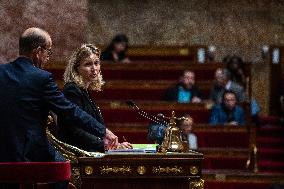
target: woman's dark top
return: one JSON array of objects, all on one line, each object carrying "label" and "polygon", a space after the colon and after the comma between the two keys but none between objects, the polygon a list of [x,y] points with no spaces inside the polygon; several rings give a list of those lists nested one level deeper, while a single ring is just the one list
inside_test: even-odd
[{"label": "woman's dark top", "polygon": [[[59,139],[64,142],[82,149],[87,151],[96,152],[104,152],[104,145],[103,138],[98,137],[89,131],[84,130],[84,129],[66,124],[64,117],[58,117],[58,124],[59,128],[58,133]],[[77,105],[83,110],[95,118],[99,122],[104,125],[104,121],[99,109],[98,108],[95,103],[90,100],[88,93],[85,89],[79,87],[73,82],[69,82],[71,83],[66,83],[64,87],[63,92],[66,98],[72,102]]]}]

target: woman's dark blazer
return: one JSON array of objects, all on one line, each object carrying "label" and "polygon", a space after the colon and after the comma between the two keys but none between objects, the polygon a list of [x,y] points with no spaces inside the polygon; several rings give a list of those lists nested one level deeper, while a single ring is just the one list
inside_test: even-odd
[{"label": "woman's dark blazer", "polygon": [[[96,136],[95,134],[85,130],[79,127],[73,126],[66,124],[64,117],[58,117],[58,124],[59,128],[58,133],[59,139],[66,143],[70,144],[87,151],[98,152],[104,152],[104,145],[103,138]],[[73,82],[69,82],[71,83],[66,83],[64,87],[63,92],[66,98],[72,102],[77,105],[83,110],[93,117],[104,126],[104,121],[99,109],[94,102],[92,102],[89,96],[87,91],[85,89],[81,88]]]}]

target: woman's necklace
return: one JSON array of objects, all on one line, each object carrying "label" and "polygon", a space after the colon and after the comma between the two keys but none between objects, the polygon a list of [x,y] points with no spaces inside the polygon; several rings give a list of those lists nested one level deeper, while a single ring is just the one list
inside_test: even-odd
[{"label": "woman's necklace", "polygon": [[93,104],[94,104],[91,97],[90,97],[89,93],[87,89],[84,89],[90,102]]},{"label": "woman's necklace", "polygon": [[93,107],[95,107],[95,108],[98,112],[100,115],[101,117],[102,115],[102,114],[100,110],[100,107],[95,104],[92,100],[91,95],[90,97],[89,93],[87,89],[84,89],[87,95],[87,96]]}]

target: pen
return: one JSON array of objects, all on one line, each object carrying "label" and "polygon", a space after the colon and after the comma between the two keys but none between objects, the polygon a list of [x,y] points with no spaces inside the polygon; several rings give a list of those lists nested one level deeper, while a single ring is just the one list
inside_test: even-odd
[{"label": "pen", "polygon": [[125,137],[124,135],[123,138],[124,142],[128,142],[127,141]]},{"label": "pen", "polygon": [[126,147],[126,148],[131,149],[133,149],[133,146],[128,142],[127,141],[124,135],[123,138],[124,142],[128,143]]}]

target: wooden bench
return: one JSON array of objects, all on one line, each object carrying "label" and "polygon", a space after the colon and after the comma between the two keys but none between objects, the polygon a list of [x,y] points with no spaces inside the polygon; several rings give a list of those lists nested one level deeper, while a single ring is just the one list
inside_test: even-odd
[{"label": "wooden bench", "polygon": [[[156,101],[149,102],[141,102],[137,103],[140,107],[151,115],[157,115],[158,113],[162,113],[165,115],[170,115],[172,110],[175,110],[177,116],[181,116],[186,113],[190,114],[192,116],[196,123],[207,123],[209,119],[211,105],[206,103],[190,104],[186,104],[172,103]],[[101,111],[106,123],[113,123],[113,122],[117,123],[134,122],[149,123],[149,120],[139,115],[130,107],[123,101],[97,101],[98,106],[100,107]]]},{"label": "wooden bench", "polygon": [[[90,91],[90,94],[95,101],[102,100],[126,100],[133,99],[131,100],[150,101],[160,101],[168,88],[173,87],[176,83],[176,81],[154,80],[111,80],[107,81],[100,92]],[[213,86],[212,81],[201,81],[196,84],[199,88],[202,93],[204,99],[208,99]],[[61,90],[63,87],[63,80],[57,80],[56,82]]]},{"label": "wooden bench", "polygon": [[[182,74],[184,70],[188,69],[194,71],[196,76],[196,81],[209,80],[214,80],[214,74],[216,69],[225,66],[221,63],[207,64],[196,64],[184,63],[162,62],[150,63],[146,61],[142,62],[138,62],[126,64],[120,64],[102,63],[101,67],[103,76],[106,81],[113,80],[170,80],[177,81]],[[46,69],[52,73],[53,73],[55,78],[62,80],[66,62],[55,62],[47,65]]]},{"label": "wooden bench", "polygon": [[[249,135],[247,131],[247,126],[214,126],[207,124],[194,124],[193,132],[197,135],[198,139],[198,143],[199,147],[204,148],[248,148],[249,144]],[[116,134],[122,138],[122,136],[127,136],[128,141],[135,143],[147,143],[151,142],[147,140],[147,135],[149,124],[146,124],[137,122],[135,123],[110,123],[106,126]]]}]

